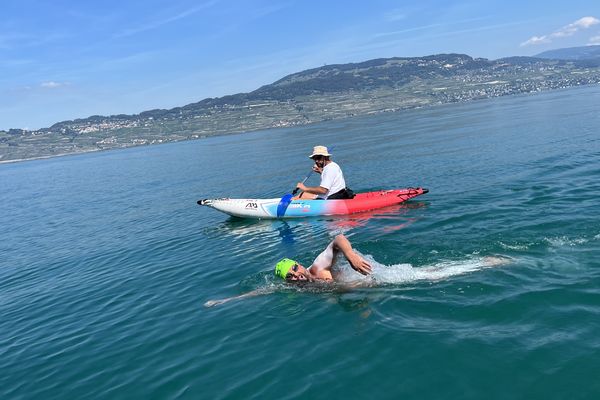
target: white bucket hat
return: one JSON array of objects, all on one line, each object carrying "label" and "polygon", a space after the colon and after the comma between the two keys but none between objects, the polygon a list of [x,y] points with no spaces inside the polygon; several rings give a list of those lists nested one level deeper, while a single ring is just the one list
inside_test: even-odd
[{"label": "white bucket hat", "polygon": [[311,159],[316,156],[324,156],[328,157],[332,155],[328,152],[328,150],[326,146],[315,146],[313,149],[313,153],[308,157],[311,158]]}]

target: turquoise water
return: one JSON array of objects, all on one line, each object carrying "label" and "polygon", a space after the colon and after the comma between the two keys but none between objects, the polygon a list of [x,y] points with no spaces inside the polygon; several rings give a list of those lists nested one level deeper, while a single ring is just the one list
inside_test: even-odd
[{"label": "turquoise water", "polygon": [[[159,399],[424,398],[540,398],[599,398],[600,382],[600,86],[429,108],[287,129],[218,137],[190,142],[0,165],[0,399],[153,398]],[[335,157],[354,191],[421,185],[431,192],[402,206],[349,217],[278,221],[240,221],[194,203],[207,197],[277,197],[287,193],[310,170],[309,153],[314,144],[335,145]],[[340,231],[347,235],[357,250],[373,261],[375,284],[351,290],[334,287],[293,288],[272,279],[271,271],[276,259],[290,255],[308,264]],[[238,295],[256,288],[265,294],[206,308],[205,301]],[[342,261],[340,267],[345,280],[359,280]],[[488,257],[502,257],[507,262],[491,266]]]}]

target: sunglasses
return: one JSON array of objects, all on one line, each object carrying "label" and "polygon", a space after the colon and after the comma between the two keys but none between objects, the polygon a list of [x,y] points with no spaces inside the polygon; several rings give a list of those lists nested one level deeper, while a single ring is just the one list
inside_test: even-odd
[{"label": "sunglasses", "polygon": [[[291,279],[295,277],[295,275],[289,272],[286,275],[286,280],[289,279]],[[291,268],[291,269],[293,272],[297,272],[298,270],[298,264],[294,264]]]}]

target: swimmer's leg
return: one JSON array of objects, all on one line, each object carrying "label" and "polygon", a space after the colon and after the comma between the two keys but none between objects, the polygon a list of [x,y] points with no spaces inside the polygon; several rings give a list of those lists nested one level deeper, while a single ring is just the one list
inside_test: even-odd
[{"label": "swimmer's leg", "polygon": [[511,263],[513,261],[512,259],[508,257],[489,256],[483,258],[483,262],[486,267],[490,267],[504,265]]}]

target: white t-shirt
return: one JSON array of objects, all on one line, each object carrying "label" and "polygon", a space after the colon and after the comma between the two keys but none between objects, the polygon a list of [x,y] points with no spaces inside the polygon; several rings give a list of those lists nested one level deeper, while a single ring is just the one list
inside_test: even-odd
[{"label": "white t-shirt", "polygon": [[321,181],[320,186],[329,190],[325,195],[318,195],[319,198],[325,199],[329,196],[338,192],[346,187],[345,181],[341,169],[338,164],[334,162],[331,162],[324,167],[321,176]]}]

